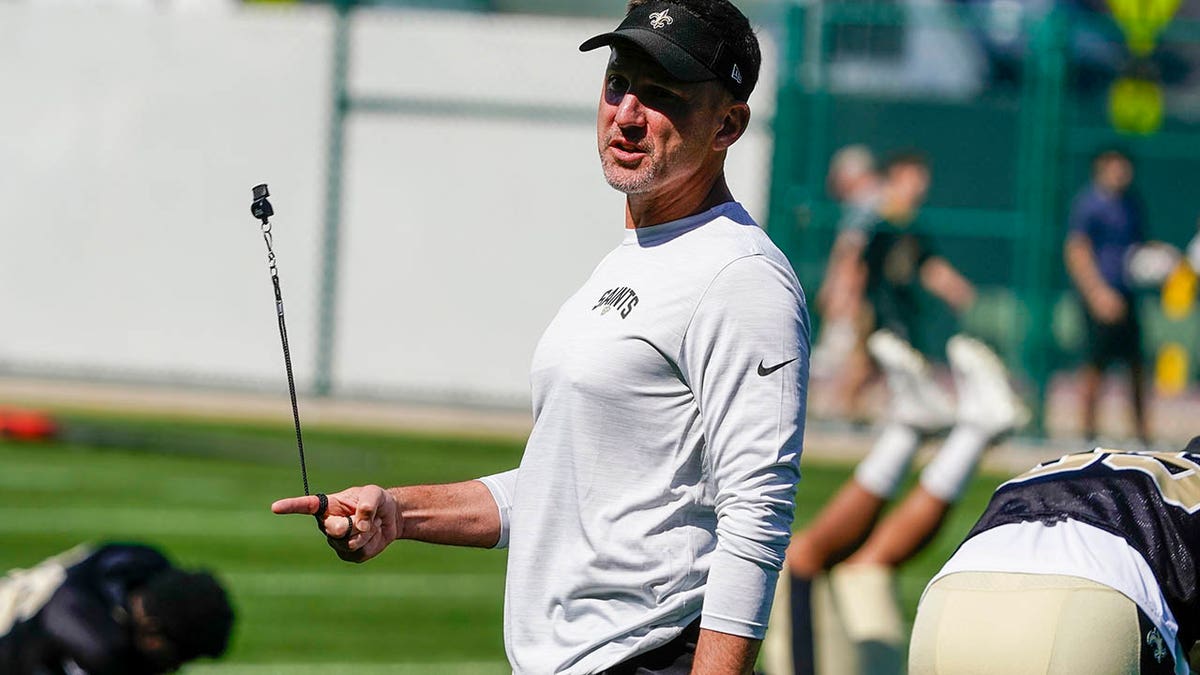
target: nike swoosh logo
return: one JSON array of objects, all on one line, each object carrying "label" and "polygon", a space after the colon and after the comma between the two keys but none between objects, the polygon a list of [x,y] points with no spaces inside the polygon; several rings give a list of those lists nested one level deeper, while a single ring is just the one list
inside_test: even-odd
[{"label": "nike swoosh logo", "polygon": [[767,376],[793,362],[797,360],[798,357],[768,368],[764,367],[764,363],[760,359],[760,364],[758,365],[757,372],[759,376]]}]

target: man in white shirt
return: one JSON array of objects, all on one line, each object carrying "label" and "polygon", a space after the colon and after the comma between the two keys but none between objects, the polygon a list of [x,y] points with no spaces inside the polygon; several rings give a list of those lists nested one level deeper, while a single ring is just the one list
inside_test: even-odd
[{"label": "man in white shirt", "polygon": [[272,506],[276,513],[316,514],[339,557],[358,562],[374,557],[396,538],[509,549],[505,599],[505,645],[515,673],[750,673],[767,621],[776,580],[788,541],[803,435],[809,347],[808,318],[802,291],[786,258],[733,198],[724,178],[724,155],[746,130],[761,57],[749,22],[728,0],[633,1],[619,28],[584,42],[581,51],[608,45],[612,50],[598,109],[597,132],[601,164],[608,183],[627,195],[625,239],[562,307],[540,340],[531,368],[535,424],[519,469],[463,483],[392,488],[355,487],[333,495],[283,499]]}]

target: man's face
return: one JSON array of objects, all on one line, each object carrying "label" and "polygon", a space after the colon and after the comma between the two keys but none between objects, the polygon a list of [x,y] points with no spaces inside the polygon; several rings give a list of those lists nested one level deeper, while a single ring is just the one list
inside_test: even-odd
[{"label": "man's face", "polygon": [[853,198],[870,184],[872,177],[869,169],[863,169],[859,167],[846,167],[837,169],[830,174],[828,183],[831,196],[838,201],[846,201]]},{"label": "man's face", "polygon": [[930,182],[929,170],[921,164],[913,163],[898,164],[891,169],[889,177],[895,192],[902,196],[909,205],[914,208],[923,202],[927,194]]},{"label": "man's face", "polygon": [[1097,182],[1108,191],[1115,193],[1123,193],[1131,184],[1133,177],[1132,164],[1126,159],[1118,155],[1110,155],[1099,160],[1097,164],[1096,175]]},{"label": "man's face", "polygon": [[674,79],[659,65],[638,49],[630,46],[614,46],[606,73],[597,118],[598,143],[602,166],[606,179],[613,188],[630,195],[646,193],[671,186],[696,173],[720,153],[714,147],[714,140],[724,121],[726,106],[732,100],[718,82],[685,83]]},{"label": "man's face", "polygon": [[854,182],[855,176],[853,171],[844,169],[839,169],[830,173],[827,182],[829,192],[831,197],[835,200],[840,202],[848,200],[852,193],[854,186]]},{"label": "man's face", "polygon": [[174,647],[158,628],[159,622],[146,612],[143,598],[135,594],[131,599],[130,608],[135,646],[143,658],[144,664],[150,672],[163,674],[176,672],[183,664]]}]

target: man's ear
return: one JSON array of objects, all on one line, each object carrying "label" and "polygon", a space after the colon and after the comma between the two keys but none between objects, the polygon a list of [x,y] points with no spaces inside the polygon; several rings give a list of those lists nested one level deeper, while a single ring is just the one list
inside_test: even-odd
[{"label": "man's ear", "polygon": [[718,152],[725,151],[737,141],[747,130],[751,115],[750,107],[744,102],[736,102],[728,107],[724,116],[721,121],[721,125],[713,139],[713,149]]}]

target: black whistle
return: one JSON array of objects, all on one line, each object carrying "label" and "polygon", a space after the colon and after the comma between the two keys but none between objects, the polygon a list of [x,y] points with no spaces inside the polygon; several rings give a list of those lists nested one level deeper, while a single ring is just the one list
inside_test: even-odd
[{"label": "black whistle", "polygon": [[252,188],[253,200],[251,207],[251,212],[254,217],[262,221],[264,225],[268,224],[268,219],[274,215],[274,210],[268,199],[270,195],[268,185],[264,184],[257,185]]}]

